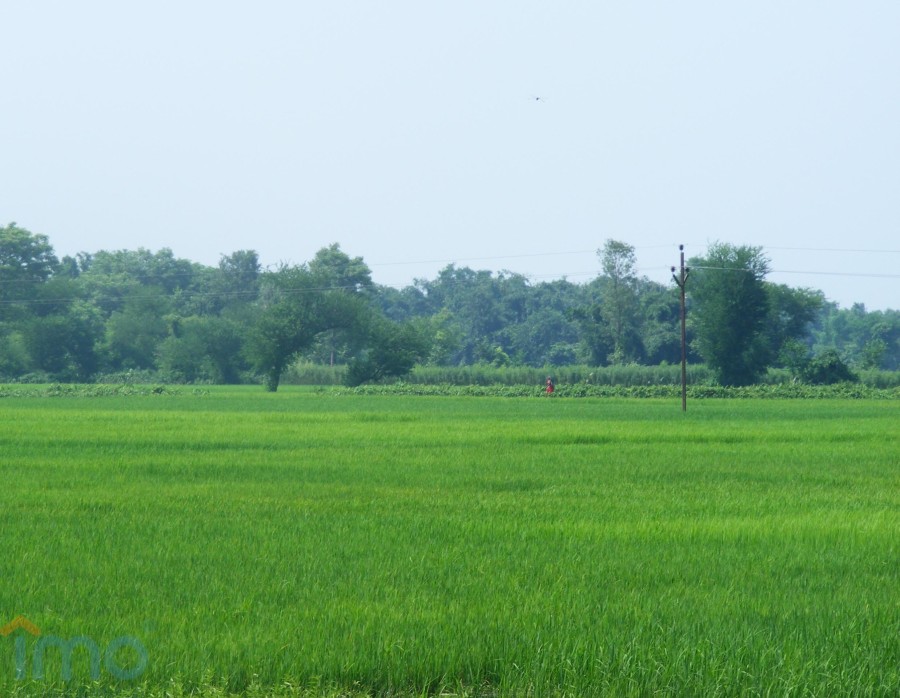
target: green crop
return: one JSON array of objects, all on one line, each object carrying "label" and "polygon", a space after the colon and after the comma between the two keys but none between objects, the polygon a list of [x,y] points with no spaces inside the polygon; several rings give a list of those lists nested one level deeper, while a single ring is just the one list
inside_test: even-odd
[{"label": "green crop", "polygon": [[[62,681],[59,653],[47,651],[46,676],[36,681],[31,664],[37,640],[20,628],[0,639],[0,693],[19,695],[265,696],[462,695],[506,696],[683,695],[896,695],[900,688],[900,421],[895,400],[695,400],[684,415],[676,399],[578,399],[365,395],[287,387],[275,394],[244,388],[52,397],[8,397],[0,400],[0,531],[0,626],[21,614],[48,636],[91,638],[102,651],[117,637],[137,638],[147,652],[147,667],[135,680],[117,680],[104,666],[93,681],[86,650],[72,652],[72,680]],[[16,680],[17,645],[25,648],[26,677]],[[116,658],[123,666],[139,661],[125,650]]]}]

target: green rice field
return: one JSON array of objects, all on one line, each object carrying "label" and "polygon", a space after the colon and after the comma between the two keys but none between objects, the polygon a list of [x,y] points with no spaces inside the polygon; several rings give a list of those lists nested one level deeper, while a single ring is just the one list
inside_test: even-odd
[{"label": "green rice field", "polygon": [[683,414],[678,400],[641,399],[367,396],[289,387],[275,394],[243,387],[132,396],[0,398],[0,695],[178,696],[900,696],[900,402],[868,400],[695,400]]}]

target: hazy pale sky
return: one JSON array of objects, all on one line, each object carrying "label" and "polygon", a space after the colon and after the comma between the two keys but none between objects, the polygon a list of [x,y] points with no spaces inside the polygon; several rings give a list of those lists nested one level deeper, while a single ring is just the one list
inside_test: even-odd
[{"label": "hazy pale sky", "polygon": [[771,261],[770,281],[820,289],[844,307],[862,301],[869,309],[900,308],[900,2],[890,1],[635,2],[409,1],[404,2],[157,0],[153,2],[6,0],[0,6],[3,47],[0,59],[0,225],[12,222],[49,236],[59,256],[101,249],[172,248],[177,256],[208,264],[237,249],[256,249],[264,264],[305,261],[332,241],[369,262],[377,283],[404,286],[449,264],[526,273],[536,282],[560,277],[586,282],[599,272],[595,251],[609,237],[635,245],[641,274],[666,283],[682,242],[688,255],[702,255],[711,240],[764,246]]}]

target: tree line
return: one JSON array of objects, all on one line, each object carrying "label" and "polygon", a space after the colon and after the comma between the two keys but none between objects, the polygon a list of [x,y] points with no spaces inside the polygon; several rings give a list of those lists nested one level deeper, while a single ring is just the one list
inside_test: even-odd
[{"label": "tree line", "polygon": [[[259,382],[275,391],[285,371],[298,359],[346,367],[347,382],[357,384],[405,375],[414,365],[544,366],[678,363],[681,356],[679,295],[673,284],[662,284],[638,276],[635,249],[625,242],[608,239],[598,251],[600,274],[584,284],[559,279],[535,283],[520,274],[447,265],[434,279],[421,279],[401,289],[375,284],[364,259],[346,254],[337,243],[322,249],[308,262],[264,271],[255,250],[241,250],[222,256],[216,267],[176,258],[170,249],[98,251],[57,258],[48,237],[11,224],[0,230],[0,380],[72,382],[109,379],[133,372],[165,381],[223,383]],[[691,259],[687,286],[689,362],[707,364],[722,385],[752,385],[771,367],[781,367],[810,382],[852,377],[853,368],[900,369],[900,311],[868,312],[861,304],[842,310],[819,291],[767,282],[768,261],[760,247],[713,243],[704,255]]]}]

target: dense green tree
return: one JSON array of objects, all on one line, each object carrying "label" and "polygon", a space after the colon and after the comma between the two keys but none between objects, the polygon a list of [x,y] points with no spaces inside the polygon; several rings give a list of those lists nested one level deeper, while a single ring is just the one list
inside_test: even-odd
[{"label": "dense green tree", "polygon": [[803,369],[802,376],[805,382],[815,385],[824,385],[845,382],[858,382],[858,377],[850,369],[842,359],[836,350],[829,349],[807,362]]},{"label": "dense green tree", "polygon": [[222,292],[235,295],[237,300],[249,301],[254,299],[259,287],[259,281],[262,270],[257,251],[251,250],[240,250],[228,255],[223,255],[220,260],[218,268],[222,278]]},{"label": "dense green tree", "polygon": [[59,264],[47,235],[35,234],[10,222],[6,227],[0,228],[0,321],[20,318],[29,314],[27,306],[16,302],[27,302],[36,296],[41,285],[49,279],[58,268]]},{"label": "dense green tree", "polygon": [[58,266],[55,273],[56,277],[62,277],[70,279],[75,279],[79,276],[81,271],[77,259],[67,255],[63,257]]},{"label": "dense green tree", "polygon": [[212,316],[219,315],[249,306],[257,299],[261,272],[261,266],[256,252],[252,250],[240,250],[228,255],[222,255],[217,267],[208,267],[195,265],[191,274],[189,286],[174,293],[175,300],[174,307],[182,316]]},{"label": "dense green tree", "polygon": [[0,278],[9,292],[16,285],[46,281],[56,270],[59,263],[46,235],[34,234],[23,228],[18,227],[14,222],[0,229]]},{"label": "dense green tree", "polygon": [[579,337],[578,326],[563,311],[550,307],[533,310],[522,322],[509,326],[502,334],[509,339],[505,344],[509,347],[518,363],[534,366],[552,365],[562,363],[574,363],[577,352],[577,345]]},{"label": "dense green tree", "polygon": [[108,318],[115,311],[122,312],[125,304],[137,298],[154,298],[156,304],[167,306],[167,312],[177,311],[184,315],[191,314],[196,310],[191,304],[197,289],[195,285],[204,268],[187,260],[175,258],[171,250],[165,248],[156,253],[140,248],[136,250],[100,251],[90,254],[79,254],[79,267],[78,284]]},{"label": "dense green tree", "polygon": [[602,248],[597,251],[601,261],[602,274],[606,281],[603,287],[600,311],[612,340],[613,351],[609,358],[610,363],[621,364],[639,358],[638,317],[638,296],[636,290],[636,259],[634,247],[624,242],[608,239]]},{"label": "dense green tree", "polygon": [[[353,294],[361,298],[371,299],[375,291],[371,278],[371,272],[361,257],[349,257],[336,243],[319,250],[308,264],[308,270],[318,281],[323,290],[336,291]],[[348,362],[359,342],[359,329],[354,322],[347,326],[335,326],[319,334],[309,349],[303,352],[310,360],[331,365]]]},{"label": "dense green tree", "polygon": [[825,302],[822,292],[809,289],[797,289],[786,286],[767,283],[765,287],[768,300],[768,314],[765,325],[765,333],[769,347],[770,355],[777,364],[784,365],[783,357],[791,357],[796,351],[795,342],[808,337],[810,328]]},{"label": "dense green tree", "polygon": [[427,296],[422,286],[423,281],[415,284],[398,289],[387,286],[376,286],[376,292],[377,302],[385,317],[397,322],[401,322],[415,318],[431,317],[444,309],[441,304],[436,303],[434,298]]},{"label": "dense green tree", "polygon": [[508,328],[510,352],[517,362],[533,366],[558,365],[577,362],[581,335],[578,322],[574,320],[570,311],[582,302],[582,287],[563,279],[531,285],[527,289],[524,316],[520,321]]},{"label": "dense green tree", "polygon": [[900,311],[894,310],[868,312],[863,304],[854,304],[850,309],[839,309],[835,303],[826,303],[811,329],[813,350],[818,354],[832,348],[856,367],[863,368],[878,368],[888,370],[900,370]]},{"label": "dense green tree", "polygon": [[462,342],[462,332],[451,312],[447,308],[443,308],[431,316],[417,316],[407,321],[415,323],[420,327],[420,333],[428,339],[429,351],[423,362],[434,365],[450,365],[454,356],[458,355]]},{"label": "dense green tree", "polygon": [[900,311],[893,310],[870,312],[871,335],[861,348],[860,357],[857,362],[860,367],[867,368],[890,370],[900,370]]},{"label": "dense green tree", "polygon": [[100,327],[92,308],[80,304],[64,313],[35,316],[22,323],[21,330],[23,343],[28,352],[33,369],[47,373],[54,381],[82,381],[90,379],[98,368],[96,345]]},{"label": "dense green tree", "polygon": [[277,390],[282,374],[289,364],[303,352],[310,349],[319,335],[327,330],[348,330],[360,325],[371,306],[359,292],[330,284],[326,274],[312,272],[307,265],[282,268],[264,276],[257,318],[247,337],[245,348],[247,358],[263,376],[266,389],[272,391]]},{"label": "dense green tree", "polygon": [[361,257],[352,258],[340,249],[339,244],[335,243],[327,247],[320,249],[308,264],[309,272],[318,279],[326,287],[345,291],[360,292],[371,290],[373,286],[370,269]]},{"label": "dense green tree", "polygon": [[115,371],[133,369],[153,371],[156,367],[157,351],[160,344],[170,333],[170,325],[171,299],[159,289],[149,288],[136,290],[124,302],[122,308],[111,313],[106,323],[106,330],[103,348],[108,369]]},{"label": "dense green tree", "polygon": [[376,381],[391,377],[401,377],[409,373],[415,364],[424,360],[428,355],[429,343],[421,328],[412,323],[398,323],[382,318],[378,318],[369,324],[365,349],[348,364],[346,383],[352,387],[370,381]]},{"label": "dense green tree", "polygon": [[608,329],[602,308],[602,292],[607,280],[602,278],[597,278],[585,285],[585,292],[582,301],[569,308],[567,315],[571,320],[577,323],[580,329],[580,339],[581,353],[586,359],[587,363],[598,366],[607,365],[615,349],[612,333]]},{"label": "dense green tree", "polygon": [[425,295],[440,308],[447,308],[460,331],[461,344],[459,350],[449,359],[452,364],[470,364],[489,359],[485,354],[492,355],[494,347],[503,343],[498,334],[512,320],[503,304],[502,293],[505,277],[502,273],[497,278],[489,271],[476,271],[466,267],[459,268],[451,264],[441,270],[435,280],[421,285]]},{"label": "dense green tree", "polygon": [[100,251],[92,255],[87,271],[94,275],[100,275],[108,277],[123,277],[140,285],[158,288],[168,295],[176,291],[189,289],[192,283],[196,265],[187,260],[176,258],[170,248],[163,248],[155,253],[142,247],[137,250]]},{"label": "dense green tree", "polygon": [[[0,315],[5,321],[0,333],[10,335],[5,345],[12,351],[21,370],[42,372],[54,380],[87,380],[97,369],[96,345],[102,333],[102,320],[92,305],[83,300],[83,294],[76,280],[78,269],[76,260],[63,266],[57,261],[47,236],[34,234],[12,224],[0,230]],[[0,361],[9,365],[11,361]]]},{"label": "dense green tree", "polygon": [[20,378],[30,371],[33,363],[20,330],[12,330],[0,327],[0,380],[6,381]]},{"label": "dense green tree", "polygon": [[[610,240],[599,251],[603,271],[594,279],[581,285],[564,280],[536,283],[519,274],[447,266],[432,280],[419,279],[402,290],[375,285],[364,259],[346,254],[337,243],[321,249],[307,264],[264,274],[255,250],[240,250],[221,258],[217,266],[205,266],[176,258],[170,249],[83,252],[58,261],[48,238],[10,224],[0,230],[0,376],[9,380],[32,372],[32,379],[80,380],[133,368],[184,381],[235,382],[263,374],[270,389],[277,387],[282,372],[294,359],[353,364],[355,373],[376,378],[399,373],[412,353],[429,364],[559,365],[575,362],[603,365],[612,362],[674,363],[680,360],[679,302],[674,288],[637,277],[635,249],[625,242]],[[749,383],[771,363],[789,368],[800,380],[813,358],[832,350],[852,369],[900,369],[900,311],[869,312],[860,303],[846,310],[826,301],[819,291],[765,283],[766,261],[758,248],[715,244],[704,258],[691,260],[694,271],[688,284],[689,361],[707,360],[723,383]]]},{"label": "dense green tree", "polygon": [[767,369],[771,356],[770,348],[765,336],[766,322],[769,312],[769,299],[763,279],[768,271],[768,261],[759,247],[739,246],[718,242],[710,245],[705,257],[690,259],[691,277],[688,287],[692,303],[690,316],[697,350],[714,372],[722,385],[746,385],[754,383]]},{"label": "dense green tree", "polygon": [[860,369],[879,369],[888,350],[888,346],[886,342],[878,336],[866,342],[860,353],[857,363]]},{"label": "dense green tree", "polygon": [[165,375],[180,382],[206,382],[220,384],[234,384],[240,382],[243,374],[249,367],[242,354],[243,340],[243,328],[239,323],[227,317],[211,316],[192,316],[179,320],[171,333],[158,347],[158,367]]},{"label": "dense green tree", "polygon": [[[637,290],[639,306],[638,315],[641,321],[640,334],[642,349],[642,359],[644,363],[654,365],[664,363],[678,363],[681,359],[680,300],[674,289],[655,282],[644,280],[638,284]],[[689,353],[688,360],[693,362],[696,357]],[[688,339],[688,347],[693,337],[689,332]]]}]

